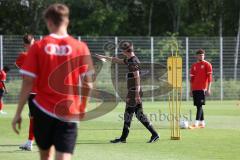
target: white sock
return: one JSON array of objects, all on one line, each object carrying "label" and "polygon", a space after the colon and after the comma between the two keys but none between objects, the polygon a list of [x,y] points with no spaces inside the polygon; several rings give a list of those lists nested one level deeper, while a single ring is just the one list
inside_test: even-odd
[{"label": "white sock", "polygon": [[33,141],[32,140],[28,140],[28,142],[27,143],[31,145],[33,144]]},{"label": "white sock", "polygon": [[202,121],[199,122],[204,126],[205,126],[205,121],[204,120]]},{"label": "white sock", "polygon": [[196,120],[195,122],[195,126],[198,126],[199,124],[199,120]]}]

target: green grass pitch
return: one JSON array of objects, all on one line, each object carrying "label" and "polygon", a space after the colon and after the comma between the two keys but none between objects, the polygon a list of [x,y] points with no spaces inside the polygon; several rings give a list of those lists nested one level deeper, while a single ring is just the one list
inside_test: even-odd
[{"label": "green grass pitch", "polygon": [[[120,103],[115,110],[102,117],[93,120],[80,123],[77,142],[73,159],[76,160],[80,159],[87,160],[98,160],[102,159],[107,160],[120,160],[124,159],[129,160],[152,160],[167,159],[171,160],[176,159],[188,160],[197,159],[239,159],[240,147],[240,106],[237,105],[237,101],[208,101],[205,110],[205,117],[207,126],[205,129],[187,130],[181,130],[182,137],[180,141],[176,141],[170,140],[169,122],[164,118],[168,113],[168,102],[144,102],[144,106],[145,112],[151,120],[161,136],[161,139],[157,142],[153,144],[149,144],[145,143],[149,140],[150,135],[136,119],[134,118],[129,136],[126,144],[110,144],[109,140],[119,136],[121,132],[123,122],[122,117],[124,109],[124,104]],[[0,115],[0,159],[5,160],[28,160],[39,159],[38,150],[35,144],[32,152],[19,150],[18,146],[26,141],[28,130],[28,110],[26,106],[23,115],[23,123],[21,133],[20,135],[16,135],[11,128],[11,121],[14,114],[16,105],[5,105],[5,110],[9,113],[6,115]],[[192,102],[182,102],[182,115],[194,121],[196,108],[192,106]]]}]

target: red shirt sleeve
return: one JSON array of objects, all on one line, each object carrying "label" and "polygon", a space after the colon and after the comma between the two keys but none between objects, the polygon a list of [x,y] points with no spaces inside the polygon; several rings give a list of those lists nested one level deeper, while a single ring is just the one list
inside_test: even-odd
[{"label": "red shirt sleeve", "polygon": [[89,49],[86,43],[82,42],[81,41],[81,46],[82,46],[80,51],[80,55],[84,56],[83,57],[83,58],[80,65],[82,66],[83,65],[87,65],[87,69],[86,71],[86,66],[81,68],[81,69],[80,73],[87,72],[84,74],[91,74],[93,69],[93,65],[92,60],[91,58]]},{"label": "red shirt sleeve", "polygon": [[4,72],[2,70],[0,73],[0,81],[6,81],[6,74],[2,73]]},{"label": "red shirt sleeve", "polygon": [[207,69],[208,81],[208,82],[212,82],[212,65],[209,63],[208,62],[206,69]]},{"label": "red shirt sleeve", "polygon": [[24,63],[20,71],[21,74],[32,77],[33,78],[37,77],[38,73],[38,58],[39,48],[37,43],[36,43],[29,49],[28,54]]},{"label": "red shirt sleeve", "polygon": [[26,55],[23,54],[25,53],[20,53],[18,57],[19,58],[17,58],[15,63],[18,68],[21,68],[24,62]]},{"label": "red shirt sleeve", "polygon": [[86,43],[85,42],[81,42],[82,44],[81,45],[82,47],[80,53],[81,51],[81,55],[90,55],[90,52],[88,47]]},{"label": "red shirt sleeve", "polygon": [[[82,56],[83,54],[83,59],[82,64],[79,64],[82,66],[80,70],[80,74],[82,74],[90,76],[94,75],[94,71],[92,59],[91,58],[89,49],[86,43],[85,44],[83,41],[81,50],[80,52]],[[81,104],[79,109],[80,111],[80,113],[84,113],[86,109],[87,105],[87,100],[88,98],[84,96],[81,96]]]}]

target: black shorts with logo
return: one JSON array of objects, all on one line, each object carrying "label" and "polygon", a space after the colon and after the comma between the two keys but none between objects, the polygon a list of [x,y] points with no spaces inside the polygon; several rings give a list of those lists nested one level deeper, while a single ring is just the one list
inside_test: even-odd
[{"label": "black shorts with logo", "polygon": [[64,122],[48,115],[42,111],[36,106],[33,108],[34,126],[34,133],[36,141],[37,144],[39,148],[43,150],[48,150],[53,144],[58,152],[73,154],[71,153],[73,153],[77,137],[77,124],[72,122]]},{"label": "black shorts with logo", "polygon": [[196,91],[192,91],[194,104],[195,106],[204,105],[205,105],[205,91],[203,90],[194,90]]}]

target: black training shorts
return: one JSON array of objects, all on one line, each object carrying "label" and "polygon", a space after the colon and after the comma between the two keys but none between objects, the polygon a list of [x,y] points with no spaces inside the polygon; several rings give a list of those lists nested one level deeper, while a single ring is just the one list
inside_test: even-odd
[{"label": "black training shorts", "polygon": [[37,144],[39,148],[43,150],[48,150],[53,144],[58,152],[59,152],[72,154],[74,150],[75,145],[77,136],[77,124],[72,122],[64,122],[57,119],[48,115],[35,106],[33,110],[34,124],[34,133],[36,141]]},{"label": "black training shorts", "polygon": [[196,106],[205,105],[205,91],[203,90],[194,90],[196,91],[192,91],[194,104]]}]

